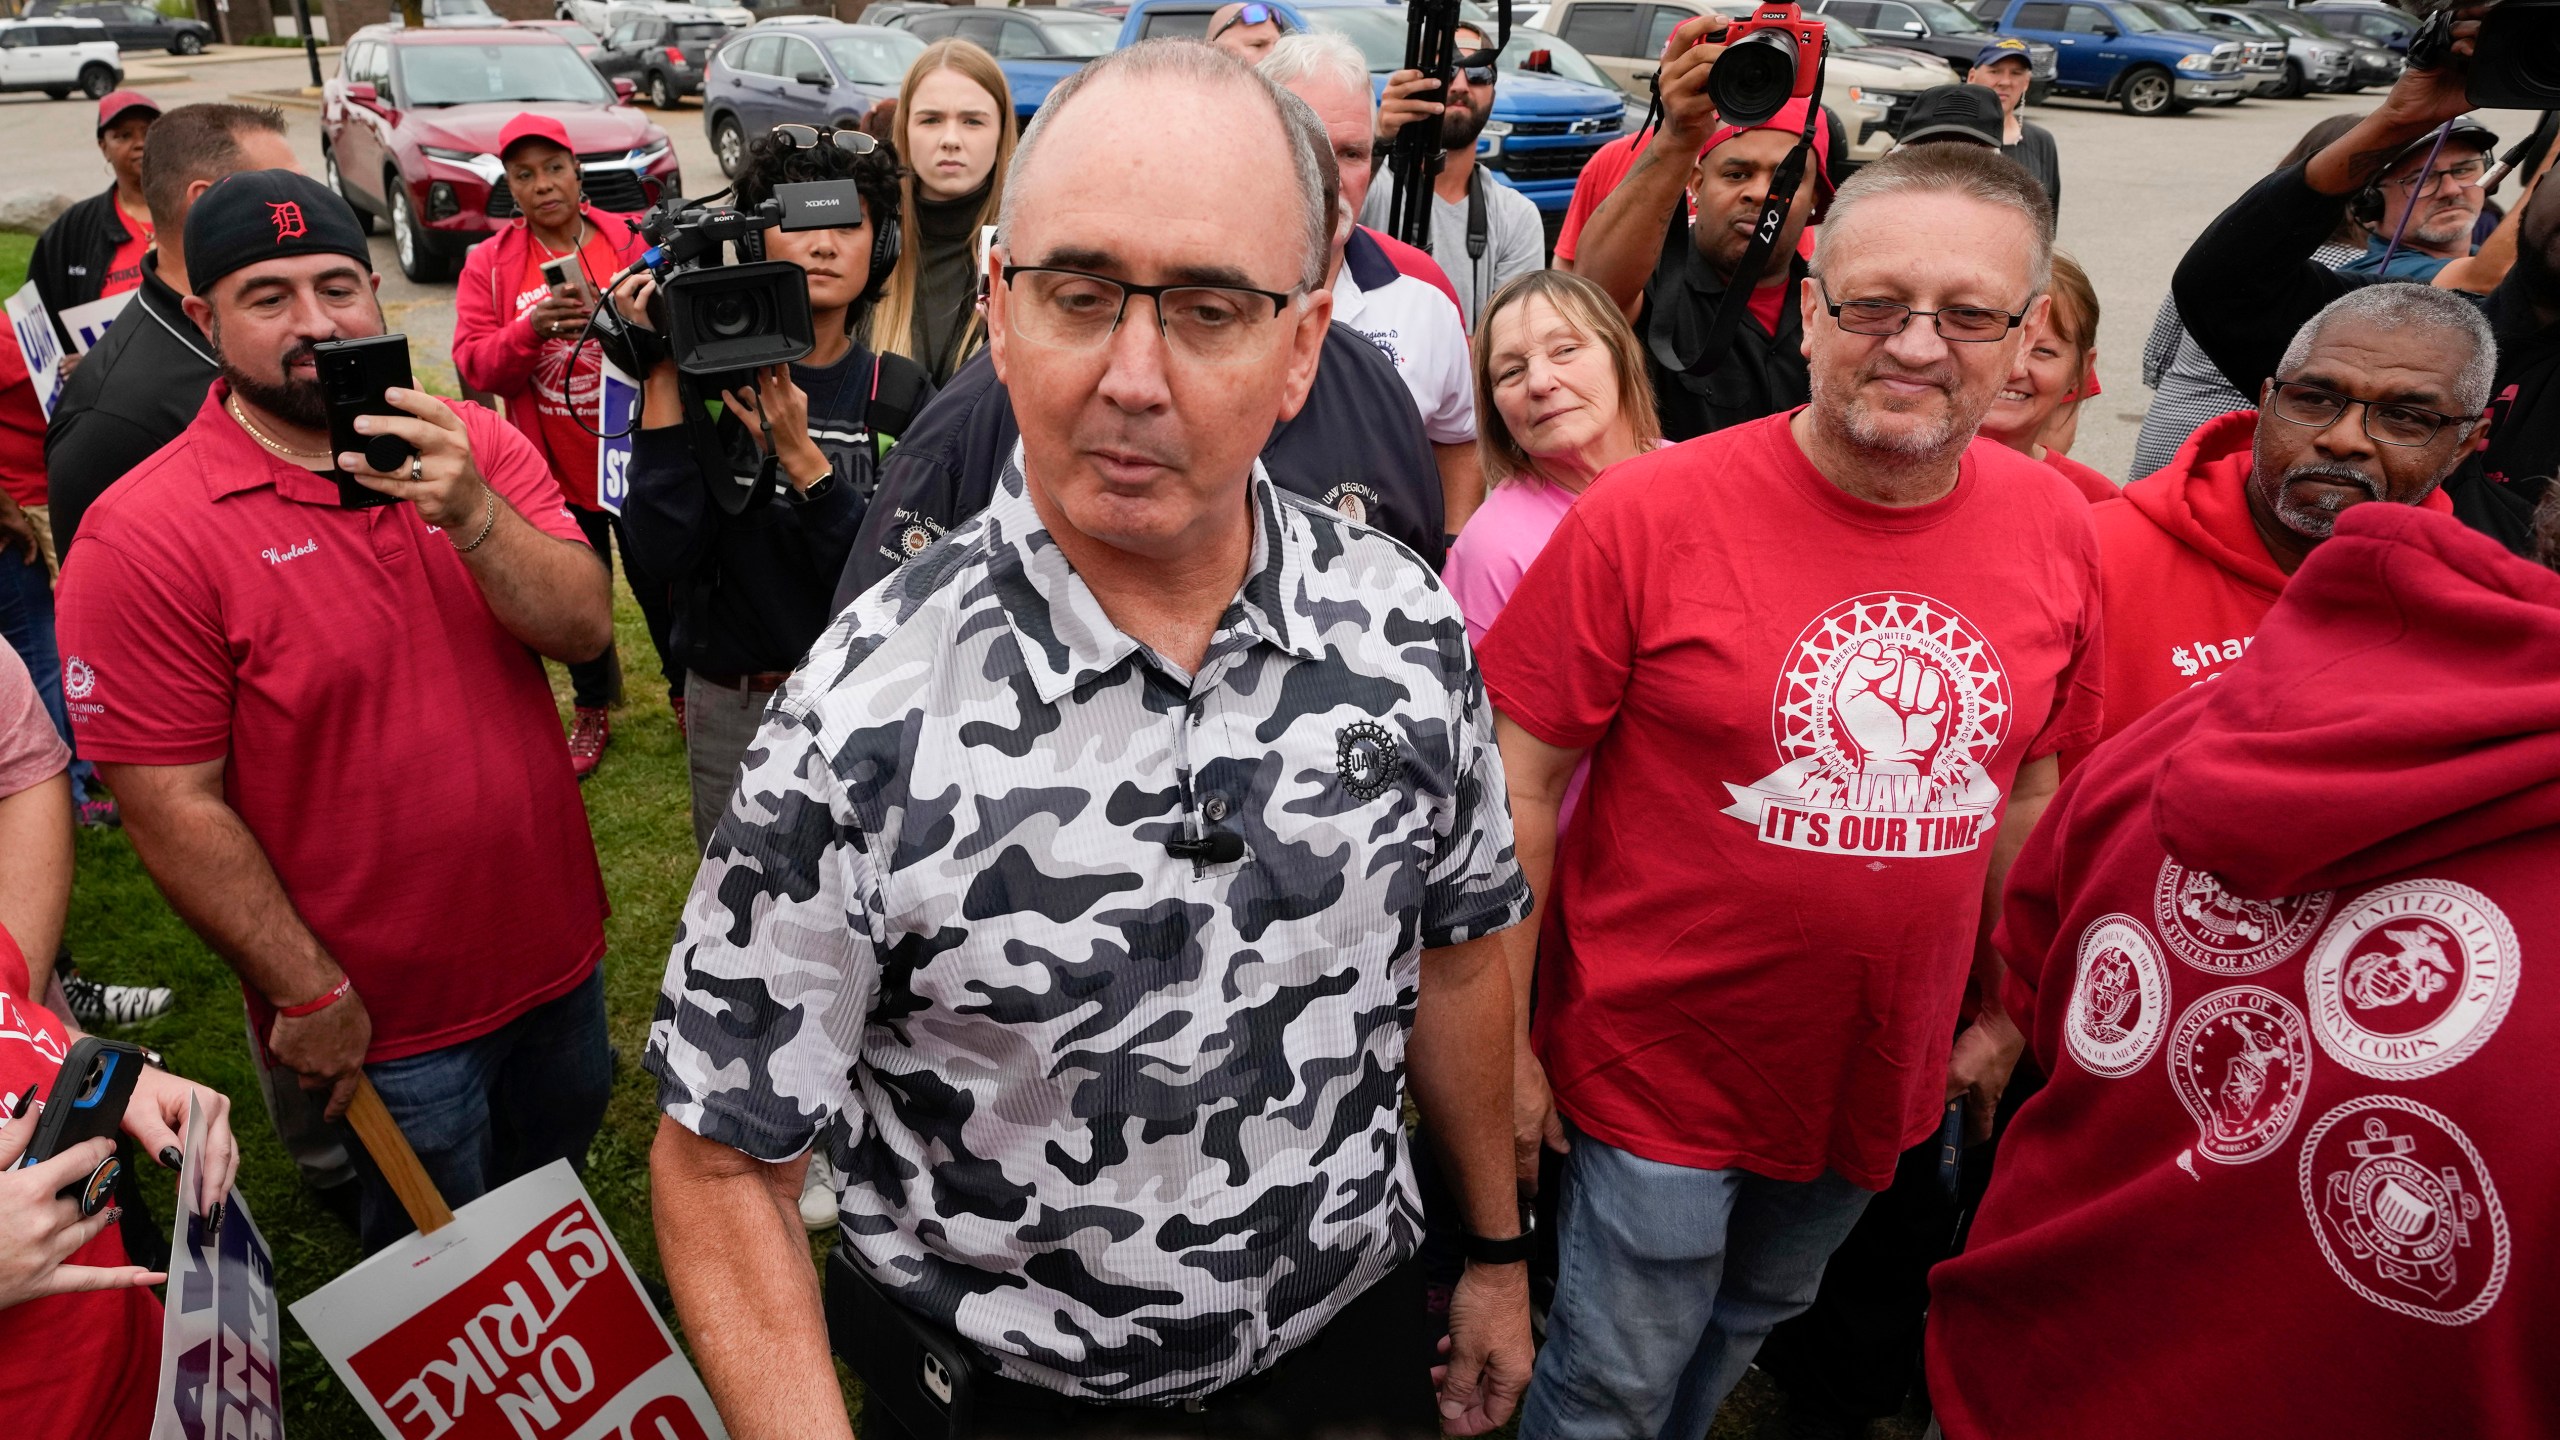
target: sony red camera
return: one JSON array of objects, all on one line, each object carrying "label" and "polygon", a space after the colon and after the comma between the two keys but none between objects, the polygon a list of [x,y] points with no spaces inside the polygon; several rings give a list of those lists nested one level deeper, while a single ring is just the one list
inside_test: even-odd
[{"label": "sony red camera", "polygon": [[1751,16],[1728,26],[1721,38],[1724,47],[1707,80],[1707,92],[1724,124],[1747,126],[1765,122],[1791,101],[1815,95],[1826,36],[1822,20],[1806,16],[1795,3],[1762,3]]}]

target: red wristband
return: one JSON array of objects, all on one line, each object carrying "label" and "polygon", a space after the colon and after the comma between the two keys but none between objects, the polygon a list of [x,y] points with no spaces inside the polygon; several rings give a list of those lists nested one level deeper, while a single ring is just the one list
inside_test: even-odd
[{"label": "red wristband", "polygon": [[277,1014],[282,1017],[301,1018],[318,1012],[340,1001],[352,992],[352,977],[342,976],[341,980],[332,988],[313,999],[293,1005],[277,1007]]}]

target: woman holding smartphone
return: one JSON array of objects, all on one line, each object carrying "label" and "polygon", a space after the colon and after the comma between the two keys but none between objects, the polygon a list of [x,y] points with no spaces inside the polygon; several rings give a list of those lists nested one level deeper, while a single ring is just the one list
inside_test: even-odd
[{"label": "woman holding smartphone", "polygon": [[1006,79],[989,52],[967,40],[947,39],[930,44],[909,66],[895,112],[896,149],[903,162],[899,190],[903,248],[869,320],[873,349],[915,360],[939,386],[985,343],[985,326],[977,308],[979,273],[977,239],[982,227],[995,224],[1006,170],[1016,142],[1015,114]]},{"label": "woman holding smartphone", "polygon": [[[575,518],[609,567],[619,522],[599,502],[597,427],[603,356],[596,344],[579,344],[599,292],[646,248],[626,218],[585,204],[579,160],[559,119],[548,115],[524,114],[509,123],[500,136],[499,156],[517,217],[469,253],[458,284],[452,354],[464,385],[502,398],[508,419],[545,455]],[[582,779],[594,771],[610,738],[609,705],[620,697],[621,667],[615,648],[591,661],[570,665],[575,721],[568,741],[574,772]],[[627,536],[621,542],[624,564],[648,625],[680,727],[684,721],[681,674],[665,662],[667,603],[663,584],[648,583],[631,565]]]}]

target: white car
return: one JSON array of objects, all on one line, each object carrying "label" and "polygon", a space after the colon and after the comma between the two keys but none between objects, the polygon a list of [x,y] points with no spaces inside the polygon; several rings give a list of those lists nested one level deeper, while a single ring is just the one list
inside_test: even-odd
[{"label": "white car", "polygon": [[33,20],[0,20],[0,91],[41,91],[57,101],[78,92],[93,100],[103,98],[121,84],[123,73],[118,45],[101,22],[86,19],[45,18]]},{"label": "white car", "polygon": [[[558,0],[555,12],[557,18],[573,21],[599,36],[609,35],[621,21],[641,12],[653,12],[672,7],[677,0]],[[754,12],[737,3],[700,3],[696,0],[680,6],[689,12],[706,12],[734,30],[747,27],[757,21]]]}]

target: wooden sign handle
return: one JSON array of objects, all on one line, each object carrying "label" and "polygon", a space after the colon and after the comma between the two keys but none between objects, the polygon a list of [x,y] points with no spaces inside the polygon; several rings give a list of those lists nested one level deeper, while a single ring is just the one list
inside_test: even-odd
[{"label": "wooden sign handle", "polygon": [[369,1080],[359,1073],[358,1084],[345,1116],[420,1233],[428,1235],[454,1222],[454,1215]]}]

